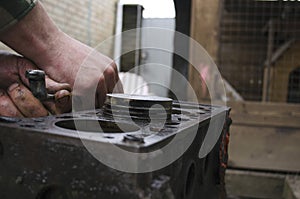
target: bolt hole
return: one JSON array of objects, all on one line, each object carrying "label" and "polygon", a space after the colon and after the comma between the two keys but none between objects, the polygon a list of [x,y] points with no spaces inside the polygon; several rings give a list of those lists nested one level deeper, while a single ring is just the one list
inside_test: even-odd
[{"label": "bolt hole", "polygon": [[34,128],[36,126],[33,124],[21,124],[20,127],[30,128]]},{"label": "bolt hole", "polygon": [[170,126],[171,125],[175,126],[180,124],[180,122],[176,121],[168,121],[167,120],[166,125]]},{"label": "bolt hole", "polygon": [[82,114],[81,117],[87,117],[92,118],[93,116],[94,115]]},{"label": "bolt hole", "polygon": [[35,122],[40,123],[41,123],[45,121],[45,119],[41,118],[36,118],[32,120]]},{"label": "bolt hole", "polygon": [[114,137],[108,136],[103,136],[103,138],[110,139],[114,139]]},{"label": "bolt hole", "polygon": [[55,118],[59,119],[73,119],[75,117],[71,116],[59,116]]},{"label": "bolt hole", "polygon": [[186,121],[190,121],[188,120],[190,119],[186,118],[179,117],[178,120],[180,121],[184,121],[182,122]]},{"label": "bolt hole", "polygon": [[179,127],[170,125],[165,125],[165,128],[173,129],[177,129]]}]

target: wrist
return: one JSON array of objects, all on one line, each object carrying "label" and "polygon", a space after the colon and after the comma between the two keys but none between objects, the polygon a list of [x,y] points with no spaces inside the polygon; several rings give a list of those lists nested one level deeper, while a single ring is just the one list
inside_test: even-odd
[{"label": "wrist", "polygon": [[50,18],[47,14],[40,2],[38,2],[34,8],[23,18],[17,23],[6,30],[0,34],[0,40],[7,45],[25,57],[30,59],[33,61],[37,60],[47,52],[50,46],[53,46],[57,39],[60,38],[63,33],[58,29]]}]

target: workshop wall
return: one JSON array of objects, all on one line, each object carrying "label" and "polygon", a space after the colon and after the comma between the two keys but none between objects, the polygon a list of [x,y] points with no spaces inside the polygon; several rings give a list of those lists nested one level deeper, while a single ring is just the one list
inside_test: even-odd
[{"label": "workshop wall", "polygon": [[[65,0],[40,0],[43,4],[48,13],[51,17],[56,23],[64,32],[80,41],[89,45],[95,47],[101,42],[114,34],[115,25],[116,7],[117,0],[71,0],[73,1]],[[108,44],[110,45],[100,49],[106,52],[102,52],[108,55],[112,55],[113,49],[113,44]],[[8,49],[1,45],[0,49]]]},{"label": "workshop wall", "polygon": [[[239,97],[231,98],[230,96],[231,92],[245,100],[252,101],[300,103],[300,95],[299,88],[300,76],[297,68],[300,67],[299,51],[300,21],[300,1],[278,1],[228,0],[193,0],[192,13],[192,37],[203,46],[215,61],[223,78],[226,82],[225,87],[232,87],[227,93],[228,99],[241,100]],[[192,85],[197,94],[199,99],[205,98],[207,96],[201,96],[203,92],[200,85],[201,80],[198,73],[191,67],[189,77]],[[212,73],[209,77],[215,77]]]},{"label": "workshop wall", "polygon": [[220,13],[219,51],[217,63],[223,76],[245,100],[252,101],[260,101],[300,103],[299,84],[299,76],[297,72],[294,73],[293,78],[289,77],[291,72],[300,66],[299,51],[300,46],[298,41],[300,33],[299,27],[300,21],[300,1],[258,1],[246,0],[242,2],[238,0],[224,0],[222,6]]}]

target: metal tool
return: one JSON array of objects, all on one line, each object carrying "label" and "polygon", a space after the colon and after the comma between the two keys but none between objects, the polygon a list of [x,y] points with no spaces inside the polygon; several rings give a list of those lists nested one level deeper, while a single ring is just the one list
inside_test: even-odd
[{"label": "metal tool", "polygon": [[29,81],[29,87],[34,96],[41,101],[52,100],[54,99],[54,95],[50,94],[47,93],[46,85],[45,80],[45,72],[40,70],[27,70],[25,76]]}]

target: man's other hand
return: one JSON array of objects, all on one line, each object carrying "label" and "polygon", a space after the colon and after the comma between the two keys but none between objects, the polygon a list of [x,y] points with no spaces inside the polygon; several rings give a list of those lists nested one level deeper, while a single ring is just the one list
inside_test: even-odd
[{"label": "man's other hand", "polygon": [[58,83],[52,80],[46,76],[46,87],[48,93],[54,94],[56,100],[52,101],[41,102],[35,98],[28,88],[29,83],[25,76],[25,72],[28,70],[37,69],[37,67],[30,61],[20,56],[5,52],[0,51],[0,116],[21,117],[39,117],[48,115],[49,112],[53,114],[59,114],[65,112],[71,111],[71,89],[69,84],[62,83]]}]

